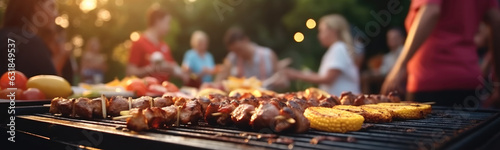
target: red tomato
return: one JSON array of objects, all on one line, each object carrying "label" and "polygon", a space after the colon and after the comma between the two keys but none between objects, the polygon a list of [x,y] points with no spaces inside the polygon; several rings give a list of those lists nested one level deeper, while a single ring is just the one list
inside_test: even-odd
[{"label": "red tomato", "polygon": [[137,96],[144,96],[146,94],[147,88],[143,81],[140,79],[132,79],[128,81],[127,80],[126,89],[126,90],[135,92]]},{"label": "red tomato", "polygon": [[166,88],[168,92],[177,92],[179,91],[178,87],[174,84],[170,82],[166,81],[165,80],[162,84],[162,86]]},{"label": "red tomato", "polygon": [[[27,79],[25,75],[21,72],[17,71],[6,71],[1,77],[0,81],[0,85],[2,89],[12,88],[16,88],[24,90],[26,90],[26,85]],[[12,81],[14,82],[11,82]],[[14,85],[11,85],[12,84]]]},{"label": "red tomato", "polygon": [[[19,89],[15,90],[11,89],[4,89],[0,91],[0,99],[5,99],[10,100],[9,94],[10,96],[11,94],[11,93],[15,95],[15,100],[21,100],[25,99],[23,94],[23,90]],[[14,92],[16,93],[13,93]]]},{"label": "red tomato", "polygon": [[160,84],[158,80],[159,79],[155,79],[157,78],[146,76],[148,77],[144,77],[142,80],[146,83],[146,86],[154,85],[158,85]]},{"label": "red tomato", "polygon": [[28,88],[27,90],[23,92],[23,96],[25,100],[41,100],[46,99],[45,94],[38,89],[36,88]]}]

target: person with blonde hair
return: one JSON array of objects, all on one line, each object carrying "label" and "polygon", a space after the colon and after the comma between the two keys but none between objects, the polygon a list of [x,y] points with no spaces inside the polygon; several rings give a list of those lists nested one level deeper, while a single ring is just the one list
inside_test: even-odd
[{"label": "person with blonde hair", "polygon": [[202,31],[198,30],[192,33],[190,44],[192,48],[185,53],[183,60],[182,67],[186,69],[200,77],[202,82],[212,82],[212,75],[216,73],[214,60],[212,54],[207,51],[208,47],[209,39],[206,33]]},{"label": "person with blonde hair", "polygon": [[288,69],[285,74],[291,79],[300,80],[312,83],[319,84],[319,88],[331,94],[339,95],[344,91],[350,91],[356,94],[360,94],[359,72],[355,60],[356,55],[353,43],[353,39],[350,32],[348,22],[343,16],[336,14],[330,14],[322,17],[319,22],[319,27],[318,38],[321,45],[329,48],[323,56],[318,73],[307,73],[298,71],[293,69]]}]

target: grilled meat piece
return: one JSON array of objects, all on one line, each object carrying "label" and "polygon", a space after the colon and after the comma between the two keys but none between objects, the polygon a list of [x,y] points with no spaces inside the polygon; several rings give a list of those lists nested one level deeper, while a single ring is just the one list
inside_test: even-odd
[{"label": "grilled meat piece", "polygon": [[250,120],[252,116],[255,111],[255,106],[254,106],[250,104],[240,104],[239,106],[235,108],[235,109],[231,114],[231,118],[234,123],[238,128],[245,129],[249,129],[251,128],[250,124]]},{"label": "grilled meat piece", "polygon": [[89,103],[91,100],[87,98],[79,98],[75,100],[74,105],[74,111],[77,116],[81,118],[87,119],[91,119],[93,115],[93,109],[89,104]]},{"label": "grilled meat piece", "polygon": [[354,105],[355,106],[359,106],[364,105],[365,97],[362,95],[357,96],[354,100],[353,106]]},{"label": "grilled meat piece", "polygon": [[51,102],[51,106],[49,110],[50,113],[55,114],[61,114],[62,116],[73,117],[74,117],[73,115],[74,99],[55,98],[54,98]]},{"label": "grilled meat piece", "polygon": [[334,107],[332,106],[338,105],[340,104],[340,100],[339,102],[338,97],[334,96],[329,96],[331,97],[324,98],[319,101],[319,106],[322,107]]},{"label": "grilled meat piece", "polygon": [[[103,100],[99,97],[100,98],[95,98],[90,101],[89,102],[88,104],[91,109],[92,107],[92,116],[95,118],[103,118],[102,105],[103,105],[101,101]],[[108,103],[106,97],[104,100],[105,104],[104,103],[105,107],[108,107]]]},{"label": "grilled meat piece", "polygon": [[304,112],[305,110],[308,106],[308,104],[306,100],[297,98],[298,97],[294,97],[293,99],[287,101],[286,105],[288,106],[286,107],[290,107],[290,108],[299,110],[300,112]]},{"label": "grilled meat piece", "polygon": [[166,121],[165,115],[165,111],[158,107],[150,107],[152,108],[147,108],[142,112],[144,115],[145,116],[148,127],[155,129],[159,128],[165,125]]},{"label": "grilled meat piece", "polygon": [[192,125],[198,125],[198,120],[202,118],[203,116],[201,109],[202,109],[200,104],[195,100],[191,100],[187,102],[186,102],[184,106],[182,108],[179,115],[180,123],[184,124],[188,124],[190,121]]},{"label": "grilled meat piece", "polygon": [[388,95],[388,99],[389,97],[390,102],[394,103],[398,103],[402,101],[401,100],[399,96],[399,93],[396,91],[392,91],[394,92],[390,92]]},{"label": "grilled meat piece", "polygon": [[276,108],[280,109],[284,107],[286,107],[286,103],[283,102],[276,98],[273,98],[269,100],[270,103],[276,106]]},{"label": "grilled meat piece", "polygon": [[177,111],[178,106],[172,105],[169,106],[161,108],[164,112],[165,110],[164,116],[164,120],[165,118],[164,123],[167,125],[171,125],[177,121],[177,119],[178,109]]},{"label": "grilled meat piece", "polygon": [[108,103],[109,103],[109,105],[107,109],[109,115],[114,116],[120,116],[120,112],[122,111],[129,110],[129,104],[128,99],[121,96],[113,96],[115,97],[111,97]]},{"label": "grilled meat piece", "polygon": [[301,133],[305,132],[309,129],[310,123],[308,119],[299,111],[301,110],[293,109],[292,109],[288,107],[284,107],[284,108],[280,110],[280,116],[276,118],[276,124],[275,131],[278,132],[286,132]]},{"label": "grilled meat piece", "polygon": [[136,108],[145,109],[151,107],[151,102],[153,98],[148,96],[142,96],[142,97],[132,100],[132,108]]},{"label": "grilled meat piece", "polygon": [[202,108],[202,112],[206,112],[207,108],[211,102],[210,99],[209,99],[205,97],[201,97],[197,99],[198,103],[200,103],[200,104]]},{"label": "grilled meat piece", "polygon": [[133,131],[141,131],[148,130],[149,128],[146,118],[146,116],[142,113],[143,111],[143,109],[138,109],[137,113],[134,113],[133,116],[127,119],[127,123],[126,124],[127,128]]},{"label": "grilled meat piece", "polygon": [[258,107],[259,105],[259,100],[252,96],[252,97],[242,99],[241,98],[239,103],[242,104],[249,104],[255,106],[253,107]]},{"label": "grilled meat piece", "polygon": [[237,101],[228,102],[226,101],[223,102],[216,102],[209,104],[205,113],[205,121],[210,125],[217,125],[215,124],[226,126],[232,124],[231,116],[231,112],[239,105]]},{"label": "grilled meat piece", "polygon": [[342,105],[353,105],[355,100],[355,95],[354,95],[350,92],[342,92],[341,94],[340,101]]},{"label": "grilled meat piece", "polygon": [[254,128],[252,129],[258,130],[266,128],[269,128],[274,129],[275,117],[279,115],[279,109],[274,105],[268,102],[263,102],[256,110],[254,114],[252,116],[250,121],[250,125]]},{"label": "grilled meat piece", "polygon": [[163,97],[158,97],[154,98],[154,103],[154,107],[158,107],[160,108],[172,105],[173,103],[174,105],[173,97],[171,96],[161,96]]}]

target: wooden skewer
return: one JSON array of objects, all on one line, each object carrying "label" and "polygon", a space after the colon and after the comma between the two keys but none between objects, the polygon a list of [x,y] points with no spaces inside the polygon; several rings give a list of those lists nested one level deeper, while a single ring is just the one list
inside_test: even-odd
[{"label": "wooden skewer", "polygon": [[284,116],[280,115],[279,115],[274,118],[277,120],[281,120],[286,119]]},{"label": "wooden skewer", "polygon": [[128,99],[129,111],[131,108],[131,104],[132,98],[130,97],[128,97]]},{"label": "wooden skewer", "polygon": [[106,98],[102,93],[101,98],[101,102],[102,106],[101,104],[102,110],[102,114],[103,118],[106,118],[107,117],[106,102]]},{"label": "wooden skewer", "polygon": [[130,115],[130,111],[126,110],[127,111],[120,111],[120,115],[125,116],[126,115]]},{"label": "wooden skewer", "polygon": [[125,116],[121,116],[112,118],[112,120],[120,120],[132,117],[132,115],[123,115]]},{"label": "wooden skewer", "polygon": [[437,102],[425,102],[420,104],[425,104],[432,105],[436,103]]},{"label": "wooden skewer", "polygon": [[223,114],[219,112],[218,112],[216,113],[212,113],[212,116],[219,116]]}]

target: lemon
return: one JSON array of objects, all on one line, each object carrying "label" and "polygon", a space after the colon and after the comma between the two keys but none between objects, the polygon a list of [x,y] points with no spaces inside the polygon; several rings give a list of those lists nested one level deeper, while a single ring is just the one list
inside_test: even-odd
[{"label": "lemon", "polygon": [[27,87],[30,88],[36,88],[43,92],[48,99],[52,99],[56,97],[65,97],[63,98],[70,96],[72,93],[71,85],[63,78],[58,76],[52,75],[38,75],[32,77],[28,79],[27,83]]}]

